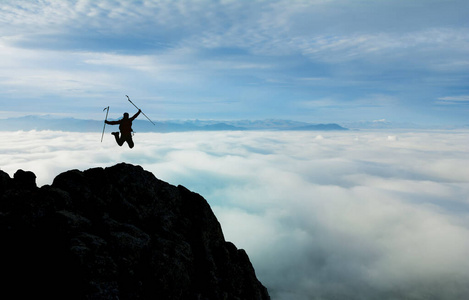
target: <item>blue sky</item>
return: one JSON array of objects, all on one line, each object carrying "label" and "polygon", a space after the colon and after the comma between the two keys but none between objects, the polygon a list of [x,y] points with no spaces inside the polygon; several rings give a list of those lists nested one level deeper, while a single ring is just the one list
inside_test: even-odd
[{"label": "blue sky", "polygon": [[8,0],[0,2],[0,118],[33,114],[45,114],[98,119],[103,117],[102,109],[110,104],[112,118],[134,109],[125,99],[126,94],[153,119],[256,119],[277,118],[313,122],[344,122],[386,120],[393,122],[413,122],[423,124],[469,124],[469,2],[465,0],[399,0],[367,1],[363,0],[259,1],[106,1],[29,1]]}]

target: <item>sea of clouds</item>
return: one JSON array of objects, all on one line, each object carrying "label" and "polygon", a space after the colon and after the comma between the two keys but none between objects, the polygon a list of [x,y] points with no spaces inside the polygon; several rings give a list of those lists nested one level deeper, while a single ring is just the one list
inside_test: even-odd
[{"label": "sea of clouds", "polygon": [[212,207],[222,226],[226,238],[247,251],[262,283],[267,286],[273,299],[466,299],[469,295],[469,131],[382,131],[313,132],[232,132],[142,133],[134,135],[135,148],[118,147],[108,133],[100,144],[100,134],[45,131],[0,132],[3,141],[0,145],[0,168],[12,176],[17,169],[30,170],[36,174],[38,185],[50,184],[55,176],[66,170],[109,166],[122,162],[140,165],[160,179],[175,185],[181,184],[205,197]]}]

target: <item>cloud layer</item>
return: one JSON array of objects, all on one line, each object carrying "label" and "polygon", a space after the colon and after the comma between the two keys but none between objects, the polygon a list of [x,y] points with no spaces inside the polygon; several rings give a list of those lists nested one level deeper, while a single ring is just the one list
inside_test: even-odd
[{"label": "cloud layer", "polygon": [[85,169],[97,166],[109,166],[122,161],[141,165],[161,179],[174,184],[181,184],[203,195],[210,203],[222,225],[226,238],[248,252],[260,279],[269,289],[273,299],[461,299],[469,297],[469,261],[469,171],[461,166],[469,165],[468,131],[428,131],[412,132],[356,131],[331,133],[295,132],[209,132],[157,134],[153,133],[137,134],[134,138],[137,146],[133,149],[118,148],[110,135],[100,144],[100,134],[92,134],[32,131],[28,132],[2,132],[3,143],[0,147],[0,166],[12,176],[18,168],[35,171],[39,185],[50,183],[57,174],[68,169]]}]

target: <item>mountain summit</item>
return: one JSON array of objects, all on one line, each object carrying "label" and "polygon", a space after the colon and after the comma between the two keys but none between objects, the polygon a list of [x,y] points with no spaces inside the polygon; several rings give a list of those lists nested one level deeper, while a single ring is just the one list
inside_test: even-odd
[{"label": "mountain summit", "polygon": [[37,298],[45,296],[49,299],[260,299],[270,299],[267,290],[258,280],[246,252],[225,240],[221,227],[206,200],[201,196],[181,186],[174,186],[160,180],[141,167],[123,163],[107,168],[93,168],[85,171],[71,170],[57,176],[52,184],[37,188],[34,173],[18,170],[12,177],[0,170],[0,261],[3,287],[0,295],[16,298],[31,295]]}]

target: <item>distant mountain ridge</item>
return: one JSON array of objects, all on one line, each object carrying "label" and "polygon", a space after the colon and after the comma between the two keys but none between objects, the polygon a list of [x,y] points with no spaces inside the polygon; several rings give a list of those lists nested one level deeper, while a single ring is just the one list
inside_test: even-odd
[{"label": "distant mountain ridge", "polygon": [[[232,131],[255,130],[291,130],[312,131],[349,130],[335,123],[327,124],[317,124],[287,120],[274,119],[262,120],[243,120],[229,121],[207,120],[188,120],[180,121],[176,120],[164,121],[156,121],[154,125],[148,121],[138,119],[134,121],[133,129],[137,132],[175,132],[198,131]],[[87,120],[71,118],[54,118],[47,116],[25,116],[16,118],[0,119],[0,131],[39,130],[67,131],[74,132],[92,132],[101,131],[104,125],[103,121],[93,120]],[[117,126],[106,125],[106,132],[118,131]]]}]

